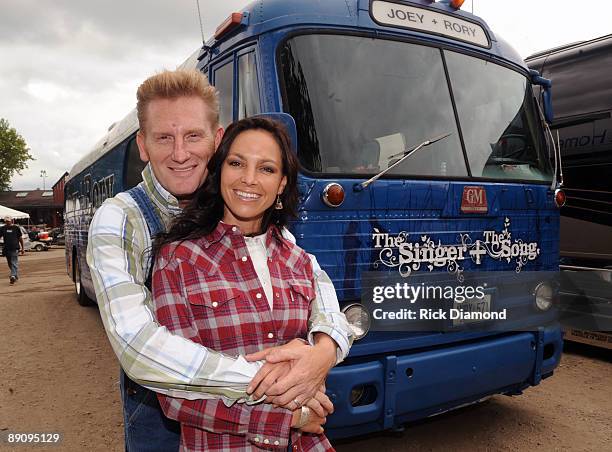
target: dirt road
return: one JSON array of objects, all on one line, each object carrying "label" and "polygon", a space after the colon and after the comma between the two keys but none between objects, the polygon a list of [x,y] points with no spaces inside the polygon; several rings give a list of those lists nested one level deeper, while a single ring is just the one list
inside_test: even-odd
[{"label": "dirt road", "polygon": [[[57,447],[39,446],[33,450],[49,449],[67,451],[123,451],[122,420],[118,389],[118,367],[107,340],[96,308],[81,308],[75,301],[71,282],[65,273],[62,249],[45,252],[29,254],[20,259],[22,278],[15,286],[9,286],[4,259],[0,263],[0,335],[2,339],[0,377],[0,432],[60,432],[64,438]],[[589,347],[573,346],[564,355],[561,366],[553,377],[517,398],[497,396],[484,403],[409,426],[402,435],[384,434],[337,443],[338,450],[355,452],[363,450],[393,451],[414,450],[442,451],[503,450],[560,450],[597,451],[612,450],[612,354]],[[0,443],[0,450],[26,450],[31,448],[13,446]]]}]

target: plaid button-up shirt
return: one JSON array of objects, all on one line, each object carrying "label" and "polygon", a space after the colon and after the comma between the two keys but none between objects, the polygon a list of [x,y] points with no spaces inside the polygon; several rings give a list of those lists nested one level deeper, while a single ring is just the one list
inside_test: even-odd
[{"label": "plaid button-up shirt", "polygon": [[[220,222],[216,229],[205,238],[163,246],[157,260],[153,276],[153,300],[158,321],[172,332],[228,355],[242,355],[255,352],[267,347],[281,345],[295,338],[306,338],[311,303],[315,296],[313,269],[307,254],[300,248],[283,238],[276,228],[271,227],[266,235],[267,262],[272,285],[273,305],[271,309],[251,259],[243,236],[237,227]],[[252,405],[238,404],[228,407],[219,400],[187,400],[158,395],[164,414],[181,423],[181,450],[198,451],[250,451],[258,448],[287,449],[293,412],[266,404]],[[324,435],[300,434],[294,431],[291,440],[295,450],[333,450]]]},{"label": "plaid button-up shirt", "polygon": [[[196,399],[210,397],[212,393],[224,397],[226,401],[245,400],[247,385],[260,367],[260,363],[247,363],[242,357],[228,358],[169,332],[157,323],[152,311],[151,295],[145,284],[152,263],[150,253],[152,242],[145,219],[133,199],[127,193],[121,193],[113,198],[108,199],[98,208],[90,224],[87,256],[100,313],[109,341],[124,370],[132,380],[163,393],[177,397]],[[340,312],[334,288],[326,273],[319,268],[311,255],[316,278],[317,297],[313,305],[308,339],[312,344],[315,331],[327,334],[338,343],[338,362],[348,354],[352,335],[344,314]],[[166,229],[180,210],[177,199],[161,186],[148,164],[142,173],[143,179],[141,185],[151,200]]]}]

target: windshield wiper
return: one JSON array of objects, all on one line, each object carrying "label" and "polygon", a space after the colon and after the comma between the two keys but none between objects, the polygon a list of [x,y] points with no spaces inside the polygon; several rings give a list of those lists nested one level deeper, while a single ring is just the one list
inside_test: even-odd
[{"label": "windshield wiper", "polygon": [[403,154],[403,157],[392,165],[385,169],[366,181],[359,183],[354,184],[353,189],[355,192],[361,191],[366,188],[389,171],[400,164],[404,161],[414,153],[422,148],[430,145],[447,137],[453,133],[447,133],[428,140],[427,140],[412,148],[390,157],[388,158],[393,158]]}]

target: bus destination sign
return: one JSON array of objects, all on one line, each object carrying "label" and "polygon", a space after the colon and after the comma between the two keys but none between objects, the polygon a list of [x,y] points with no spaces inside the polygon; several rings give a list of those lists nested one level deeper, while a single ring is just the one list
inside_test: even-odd
[{"label": "bus destination sign", "polygon": [[442,13],[426,9],[384,1],[374,0],[372,4],[371,14],[376,22],[385,25],[412,29],[428,33],[436,34],[463,41],[483,47],[490,48],[490,43],[488,37],[483,27],[475,23]]}]

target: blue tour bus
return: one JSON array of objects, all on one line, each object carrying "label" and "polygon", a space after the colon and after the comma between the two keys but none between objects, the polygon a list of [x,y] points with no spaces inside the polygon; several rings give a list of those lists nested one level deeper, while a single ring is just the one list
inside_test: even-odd
[{"label": "blue tour bus", "polygon": [[[222,23],[212,39],[183,64],[203,71],[220,91],[222,125],[243,117],[271,112],[284,119],[294,139],[302,168],[299,180],[300,201],[299,216],[291,226],[300,246],[315,255],[334,282],[341,305],[358,337],[347,360],[330,372],[326,388],[336,407],[325,428],[330,437],[346,437],[400,426],[406,422],[437,414],[499,394],[515,395],[553,374],[562,352],[562,334],[550,308],[555,299],[554,286],[538,281],[538,274],[559,269],[559,212],[543,117],[551,111],[539,109],[531,85],[548,83],[526,67],[520,56],[479,18],[459,9],[461,1],[302,0],[257,0]],[[369,327],[373,318],[362,297],[362,277],[367,274],[411,276],[435,274],[461,279],[463,274],[480,271],[532,275],[519,284],[512,282],[487,289],[487,298],[467,302],[468,310],[486,312],[510,304],[524,313],[521,329],[480,330],[471,323],[433,332],[379,331]],[[89,155],[75,165],[66,184],[66,265],[82,305],[91,301],[95,294],[84,258],[89,220],[104,199],[139,183],[141,166],[135,146],[136,120],[134,111],[112,127]]]}]

